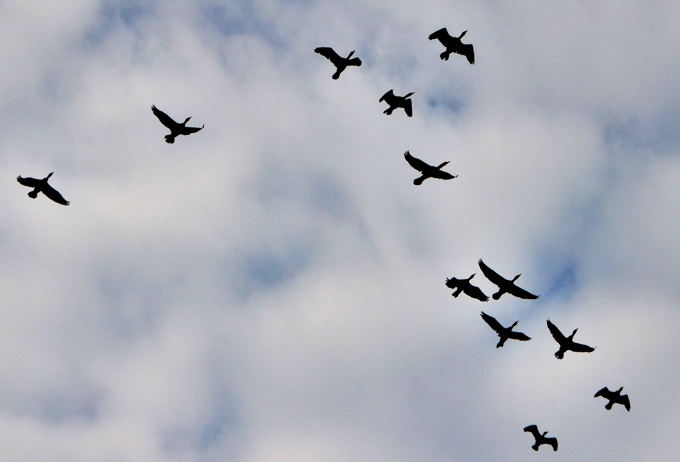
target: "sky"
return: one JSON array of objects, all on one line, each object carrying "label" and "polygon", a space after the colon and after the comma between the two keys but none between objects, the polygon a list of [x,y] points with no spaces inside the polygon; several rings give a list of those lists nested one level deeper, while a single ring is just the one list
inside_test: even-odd
[{"label": "sky", "polygon": [[[431,0],[423,3],[391,0],[147,1],[62,0],[45,4],[8,0],[0,2],[0,190],[5,204],[0,210],[0,445],[4,459],[16,462],[165,462],[524,461],[534,459],[605,462],[675,461],[678,451],[679,324],[680,196],[680,48],[676,46],[680,4],[669,2]],[[541,297],[537,300],[452,298],[445,279],[469,277],[489,295],[495,290],[476,265],[479,259]],[[456,55],[441,61],[442,45],[427,36],[442,26],[475,46],[475,65]],[[433,165],[443,162],[456,179],[412,185],[418,174],[402,158],[405,150]],[[41,195],[33,201],[15,176],[43,177],[51,172],[50,182],[72,205],[64,208]],[[150,112],[151,104],[204,130],[166,144],[167,131]],[[546,328],[547,319],[596,351],[554,359],[557,345]],[[497,336],[479,317],[481,310],[533,337],[496,350]],[[363,63],[332,81],[333,65],[312,50],[326,45],[345,55],[354,49]],[[414,91],[412,119],[399,110],[387,117],[378,98],[390,88],[399,95]],[[592,395],[603,386],[628,392],[633,408],[608,410]],[[531,423],[559,439],[559,450],[531,451],[532,437],[521,429]]]}]

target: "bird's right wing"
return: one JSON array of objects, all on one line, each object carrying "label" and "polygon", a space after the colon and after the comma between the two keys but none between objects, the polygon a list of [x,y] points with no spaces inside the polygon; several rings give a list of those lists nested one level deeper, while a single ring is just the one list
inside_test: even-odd
[{"label": "bird's right wing", "polygon": [[535,299],[539,298],[539,296],[531,293],[524,289],[516,285],[514,285],[507,289],[509,293],[519,298],[526,299]]},{"label": "bird's right wing", "polygon": [[569,348],[573,351],[576,352],[592,352],[596,349],[593,347],[591,347],[587,345],[578,343],[572,341],[572,342]]},{"label": "bird's right wing", "polygon": [[493,317],[483,312],[481,312],[481,316],[484,321],[496,332],[499,333],[503,330],[503,326]]},{"label": "bird's right wing", "polygon": [[444,43],[446,39],[451,37],[446,28],[444,27],[434,32],[429,35],[429,40],[438,39],[441,43],[445,45],[445,43]]},{"label": "bird's right wing", "polygon": [[407,99],[404,104],[404,110],[406,113],[408,117],[412,117],[412,101],[409,99]]},{"label": "bird's right wing", "polygon": [[489,267],[480,259],[478,262],[480,268],[485,276],[493,283],[499,286],[507,281],[501,276]]},{"label": "bird's right wing", "polygon": [[383,102],[384,101],[388,103],[390,105],[392,105],[390,101],[393,100],[394,95],[393,93],[393,89],[391,89],[384,94],[383,94],[379,100],[379,102]]},{"label": "bird's right wing", "polygon": [[47,183],[42,189],[43,194],[44,194],[53,201],[63,205],[68,206],[70,201],[65,200],[63,196],[59,192],[53,188]]},{"label": "bird's right wing", "polygon": [[528,426],[523,429],[526,432],[530,432],[536,439],[538,438],[540,434],[538,429],[536,425],[534,424]]},{"label": "bird's right wing", "polygon": [[607,387],[603,387],[603,388],[599,390],[595,393],[594,397],[599,397],[601,396],[606,398],[611,392]]},{"label": "bird's right wing", "polygon": [[623,404],[627,411],[630,411],[630,401],[628,395],[623,395],[621,398],[621,404]]},{"label": "bird's right wing", "polygon": [[545,439],[546,443],[553,447],[551,448],[555,451],[557,451],[558,447],[558,443],[557,438],[553,437],[549,437]]},{"label": "bird's right wing", "polygon": [[164,112],[160,110],[153,104],[151,108],[153,113],[163,125],[172,130],[176,128],[178,124],[169,116]]},{"label": "bird's right wing", "polygon": [[468,282],[463,289],[464,292],[471,297],[484,302],[488,301],[489,297],[485,294],[483,292],[479,287],[473,285]]},{"label": "bird's right wing", "polygon": [[430,167],[428,164],[421,160],[412,156],[409,151],[404,152],[404,156],[409,165],[415,169],[422,172],[426,168]]},{"label": "bird's right wing", "polygon": [[522,341],[526,341],[531,340],[531,338],[525,334],[521,332],[515,332],[513,331],[508,334],[508,337],[514,339]]},{"label": "bird's right wing", "polygon": [[329,60],[334,63],[342,58],[331,48],[329,47],[317,47],[314,51],[319,54],[323,56]]},{"label": "bird's right wing", "polygon": [[25,177],[17,176],[17,181],[21,184],[25,186],[31,187],[35,187],[39,185],[41,181],[41,180],[29,177]]},{"label": "bird's right wing", "polygon": [[202,127],[184,127],[183,132],[183,133],[188,134],[194,133],[199,131],[204,128],[204,125],[200,126]]},{"label": "bird's right wing", "polygon": [[446,180],[453,179],[457,177],[457,175],[453,175],[445,171],[440,170],[436,170],[438,171],[432,172],[431,176],[435,178]]},{"label": "bird's right wing", "polygon": [[464,55],[470,64],[474,64],[475,62],[474,50],[473,45],[469,44],[462,44],[461,50],[460,54]]},{"label": "bird's right wing", "polygon": [[547,325],[553,337],[560,345],[564,343],[567,339],[554,324],[549,320],[547,320]]}]

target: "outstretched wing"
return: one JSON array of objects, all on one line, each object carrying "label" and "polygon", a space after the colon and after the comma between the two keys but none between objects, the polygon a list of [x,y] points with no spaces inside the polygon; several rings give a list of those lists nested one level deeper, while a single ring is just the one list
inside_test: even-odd
[{"label": "outstretched wing", "polygon": [[480,259],[478,262],[480,268],[485,276],[493,283],[499,286],[508,281],[490,268]]},{"label": "outstretched wing", "polygon": [[534,424],[527,426],[524,429],[523,428],[524,432],[529,432],[534,436],[537,440],[540,434],[538,429],[536,425]]},{"label": "outstretched wing", "polygon": [[175,130],[178,125],[173,119],[164,112],[160,110],[153,104],[151,108],[153,113],[158,119],[162,124],[171,130]]},{"label": "outstretched wing", "polygon": [[488,296],[478,287],[473,285],[468,282],[467,284],[464,284],[463,289],[464,293],[471,297],[484,302],[488,301]]},{"label": "outstretched wing", "polygon": [[404,103],[404,110],[406,113],[408,117],[412,117],[412,102],[410,99],[406,99]]},{"label": "outstretched wing", "polygon": [[540,297],[531,293],[523,289],[516,285],[514,285],[507,289],[508,293],[509,293],[519,298],[526,299],[536,299]]},{"label": "outstretched wing", "polygon": [[496,332],[499,333],[503,331],[503,326],[493,317],[483,312],[481,312],[481,316],[484,321]]},{"label": "outstretched wing", "polygon": [[628,397],[628,395],[622,395],[621,398],[621,404],[623,404],[627,411],[630,411],[630,401]]},{"label": "outstretched wing", "polygon": [[569,347],[570,350],[576,352],[591,352],[595,350],[595,348],[584,344],[577,343],[572,341],[572,342]]},{"label": "outstretched wing", "polygon": [[385,101],[390,105],[392,105],[390,101],[392,101],[394,97],[393,90],[394,89],[391,89],[384,94],[383,94],[379,100],[379,102],[381,102]]},{"label": "outstretched wing", "polygon": [[41,181],[41,180],[29,177],[25,177],[17,176],[17,181],[21,184],[25,186],[31,187],[35,187],[39,185]]},{"label": "outstretched wing", "polygon": [[509,338],[518,340],[523,341],[527,341],[531,339],[530,337],[525,334],[521,332],[519,332],[511,331],[508,335]]},{"label": "outstretched wing", "polygon": [[545,439],[545,443],[551,446],[555,452],[558,448],[558,443],[557,438],[553,437],[546,437]]},{"label": "outstretched wing", "polygon": [[435,170],[437,171],[432,172],[430,176],[434,178],[436,178],[446,180],[452,179],[457,177],[457,175],[453,175],[445,171],[439,170]]},{"label": "outstretched wing", "polygon": [[202,127],[184,127],[183,130],[183,134],[187,135],[193,133],[197,132],[204,128],[204,125],[200,126]]},{"label": "outstretched wing", "polygon": [[451,37],[446,28],[444,27],[434,32],[429,35],[429,40],[438,39],[442,44],[446,45],[445,44],[446,39],[451,38]]},{"label": "outstretched wing", "polygon": [[547,320],[547,325],[554,339],[561,345],[565,342],[566,342],[567,339],[553,323],[549,320]]},{"label": "outstretched wing", "polygon": [[342,59],[332,48],[328,47],[317,47],[314,51],[319,54],[323,56],[335,64],[337,62]]},{"label": "outstretched wing", "polygon": [[470,64],[474,64],[475,62],[474,50],[473,45],[469,44],[461,44],[460,54],[465,56],[466,58]]},{"label": "outstretched wing", "polygon": [[598,397],[604,397],[608,399],[612,392],[606,387],[603,387],[603,388],[597,391],[594,396],[595,398]]},{"label": "outstretched wing", "polygon": [[59,192],[53,188],[49,184],[45,184],[42,189],[43,194],[49,198],[53,201],[60,204],[67,206],[69,205],[69,201],[65,200],[63,196]]},{"label": "outstretched wing", "polygon": [[409,165],[415,169],[421,172],[431,166],[419,159],[412,156],[409,151],[404,152],[404,156]]}]

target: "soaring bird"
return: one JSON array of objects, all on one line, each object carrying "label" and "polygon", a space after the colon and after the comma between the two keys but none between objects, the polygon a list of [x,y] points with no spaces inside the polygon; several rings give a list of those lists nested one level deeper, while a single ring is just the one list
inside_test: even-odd
[{"label": "soaring bird", "polygon": [[472,285],[470,281],[474,276],[474,273],[466,279],[458,279],[454,277],[446,279],[446,286],[455,290],[452,294],[453,297],[458,297],[461,292],[471,297],[484,302],[488,301],[488,298],[479,287]]},{"label": "soaring bird", "polygon": [[416,92],[410,92],[403,96],[397,96],[393,94],[393,89],[391,89],[383,95],[379,100],[380,103],[384,101],[390,106],[382,113],[389,115],[397,108],[403,108],[408,117],[412,117],[412,102],[409,98]]},{"label": "soaring bird", "polygon": [[514,283],[522,274],[518,274],[511,280],[505,279],[489,267],[480,259],[478,263],[480,268],[485,276],[493,283],[499,287],[498,291],[492,295],[493,299],[497,300],[506,292],[519,298],[526,299],[537,299],[539,296],[533,294],[521,288]]},{"label": "soaring bird", "polygon": [[440,169],[449,163],[449,161],[444,162],[435,167],[430,165],[419,159],[412,156],[409,151],[405,151],[404,156],[409,165],[423,174],[421,176],[413,180],[414,185],[421,185],[426,178],[436,178],[446,180],[457,178],[458,175],[453,175]]},{"label": "soaring bird", "polygon": [[467,30],[462,32],[459,37],[452,37],[448,32],[446,28],[442,28],[429,35],[429,40],[438,39],[447,49],[439,55],[442,60],[448,60],[451,53],[459,54],[465,56],[470,64],[474,64],[475,61],[473,45],[469,44],[463,44],[460,39],[466,34]]},{"label": "soaring bird", "polygon": [[68,206],[70,202],[64,199],[62,195],[48,184],[48,179],[54,174],[51,171],[44,179],[38,179],[18,176],[17,181],[21,184],[28,187],[35,188],[27,194],[28,196],[35,199],[40,191],[41,192],[50,199],[55,202],[63,205]]},{"label": "soaring bird", "polygon": [[541,434],[535,424],[533,424],[524,428],[524,432],[529,432],[535,437],[535,442],[532,446],[532,450],[538,451],[539,446],[546,444],[552,446],[553,450],[557,452],[558,446],[558,440],[554,437],[548,437],[544,436],[549,432],[546,431]]},{"label": "soaring bird", "polygon": [[330,47],[317,47],[314,51],[328,59],[337,69],[331,78],[337,79],[347,66],[360,66],[362,63],[358,57],[351,58],[355,51],[351,51],[346,58],[339,55]]},{"label": "soaring bird", "polygon": [[627,394],[623,395],[621,393],[624,387],[620,387],[618,390],[614,391],[609,390],[606,386],[597,392],[593,397],[603,397],[609,401],[605,406],[606,410],[611,410],[614,404],[620,404],[624,406],[628,412],[630,410],[630,402]]},{"label": "soaring bird", "polygon": [[518,321],[516,321],[511,325],[507,327],[503,327],[495,318],[481,311],[481,318],[497,333],[500,339],[495,348],[501,348],[507,339],[514,339],[522,341],[527,341],[532,339],[525,334],[520,332],[516,332],[512,330],[518,323]]},{"label": "soaring bird", "polygon": [[562,360],[566,351],[581,352],[592,352],[596,348],[574,342],[573,339],[578,329],[574,329],[572,333],[569,337],[565,337],[555,325],[549,320],[547,320],[547,325],[553,337],[558,343],[560,346],[559,350],[555,353],[555,357]]},{"label": "soaring bird", "polygon": [[167,143],[174,144],[175,137],[181,135],[188,135],[196,132],[204,128],[204,124],[200,127],[187,127],[186,124],[191,118],[191,116],[187,117],[183,123],[179,123],[174,120],[164,112],[160,110],[153,104],[151,108],[153,113],[163,125],[170,129],[171,133],[164,137]]}]

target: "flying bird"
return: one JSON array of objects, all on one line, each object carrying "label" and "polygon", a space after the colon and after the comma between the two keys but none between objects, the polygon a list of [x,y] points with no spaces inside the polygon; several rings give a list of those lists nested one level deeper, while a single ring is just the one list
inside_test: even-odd
[{"label": "flying bird", "polygon": [[537,299],[539,296],[533,294],[521,288],[514,283],[522,274],[518,274],[511,280],[505,279],[489,267],[480,259],[478,263],[480,268],[485,276],[493,283],[499,287],[498,291],[492,295],[493,299],[498,300],[503,294],[508,293],[522,299]]},{"label": "flying bird", "polygon": [[620,387],[618,390],[614,391],[609,390],[606,386],[597,392],[594,396],[595,398],[599,397],[603,397],[609,401],[605,406],[606,410],[611,410],[614,404],[620,404],[624,406],[628,412],[630,409],[630,402],[627,394],[623,395],[621,393],[624,387]]},{"label": "flying bird", "polygon": [[558,443],[557,438],[553,437],[548,437],[544,436],[549,432],[546,431],[541,434],[539,431],[537,426],[534,424],[528,426],[524,428],[524,431],[532,434],[535,438],[535,442],[532,446],[532,450],[538,451],[539,446],[544,444],[552,446],[553,450],[557,451],[558,447]]},{"label": "flying bird", "polygon": [[420,185],[428,178],[436,178],[446,180],[457,178],[458,175],[453,175],[440,169],[449,163],[449,161],[444,162],[435,167],[430,165],[419,159],[412,156],[408,150],[404,154],[404,156],[409,165],[423,174],[421,176],[413,180],[413,185]]},{"label": "flying bird", "polygon": [[507,339],[514,339],[522,341],[527,341],[532,339],[525,334],[520,332],[516,332],[512,330],[518,323],[518,321],[516,321],[511,325],[507,327],[503,327],[495,318],[481,311],[481,318],[497,333],[500,339],[495,348],[501,348]]},{"label": "flying bird", "polygon": [[167,143],[173,144],[176,137],[180,135],[188,135],[199,131],[204,128],[204,124],[200,127],[187,127],[186,124],[191,118],[191,116],[187,117],[183,123],[179,123],[174,120],[164,112],[160,110],[153,104],[151,108],[153,113],[163,125],[169,129],[172,132],[164,137]]},{"label": "flying bird", "polygon": [[475,61],[473,45],[469,44],[463,44],[461,41],[462,37],[466,34],[467,30],[462,32],[459,37],[454,37],[449,34],[446,28],[442,28],[429,35],[429,40],[438,39],[447,49],[439,55],[442,60],[448,60],[451,53],[459,54],[465,56],[470,64],[474,64]]},{"label": "flying bird", "polygon": [[383,95],[379,100],[380,103],[384,101],[390,106],[382,113],[389,115],[396,109],[400,107],[403,108],[408,117],[412,117],[412,102],[409,98],[416,92],[410,92],[403,96],[397,96],[393,94],[393,89],[391,89]]},{"label": "flying bird", "polygon": [[458,297],[459,293],[464,293],[469,296],[483,302],[488,301],[488,298],[479,287],[472,285],[470,281],[474,276],[474,272],[471,276],[466,279],[458,279],[454,277],[446,279],[446,286],[455,290],[452,294],[453,297]]},{"label": "flying bird", "polygon": [[331,78],[338,79],[340,75],[345,69],[348,66],[360,66],[362,63],[358,57],[351,58],[355,51],[351,51],[346,58],[339,55],[330,47],[317,47],[314,51],[328,59],[336,67],[336,71]]},{"label": "flying bird", "polygon": [[55,202],[63,205],[68,206],[70,202],[64,199],[62,195],[48,184],[48,179],[54,174],[51,171],[44,179],[38,179],[18,176],[17,181],[23,185],[34,189],[28,193],[28,196],[35,199],[40,191],[41,192],[50,199]]},{"label": "flying bird", "polygon": [[581,352],[592,352],[595,348],[582,344],[573,341],[573,338],[578,329],[574,329],[572,333],[569,337],[565,337],[555,325],[549,320],[547,320],[547,325],[553,337],[558,343],[560,346],[559,350],[555,353],[555,357],[562,360],[566,351]]}]

